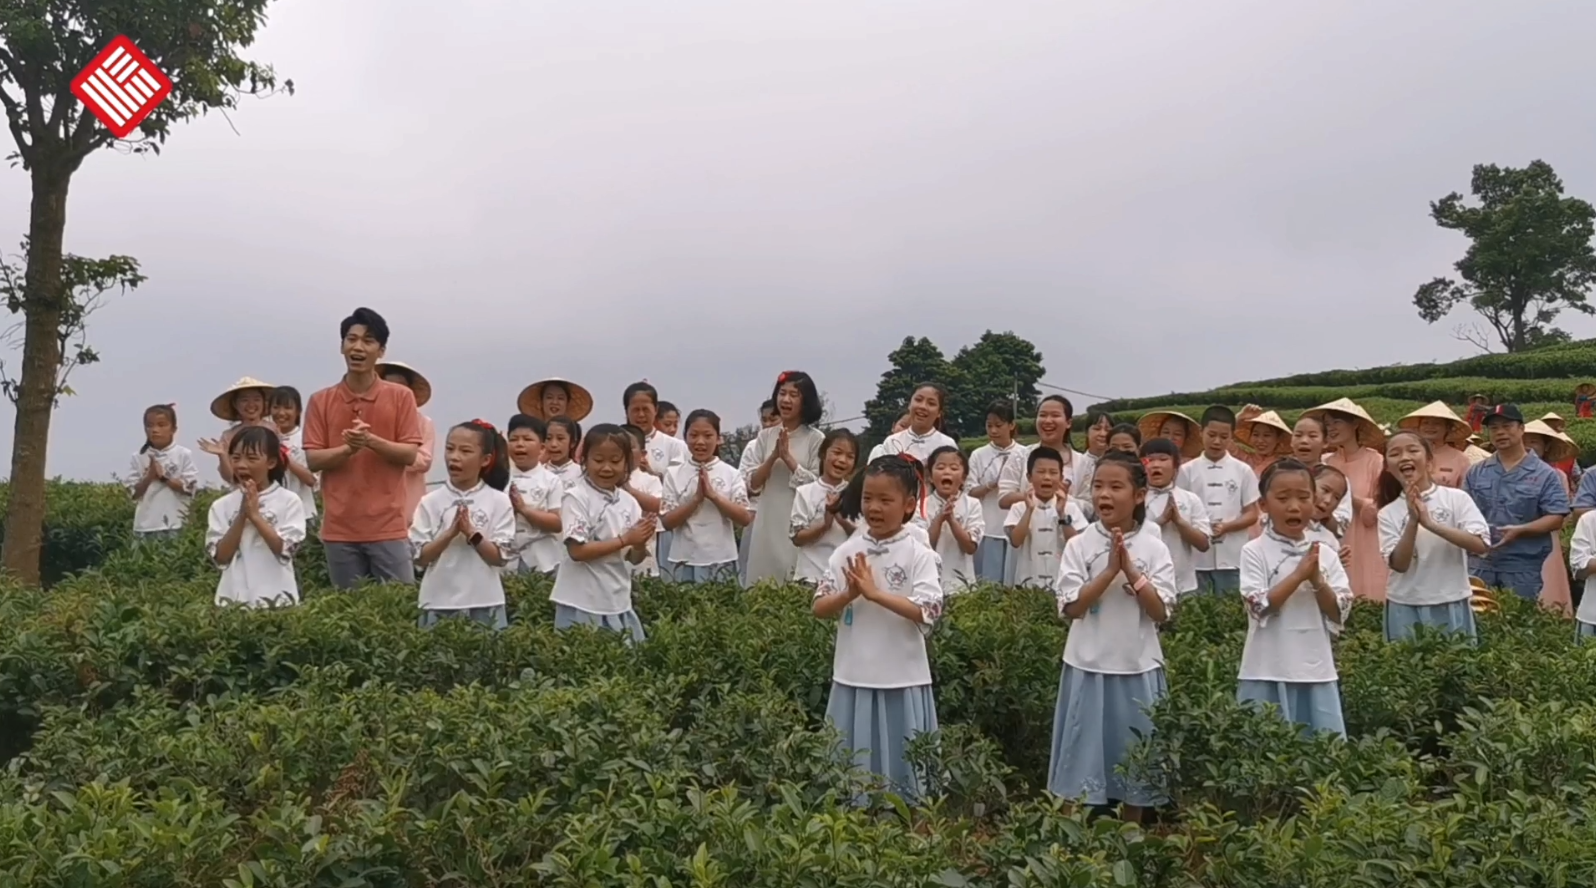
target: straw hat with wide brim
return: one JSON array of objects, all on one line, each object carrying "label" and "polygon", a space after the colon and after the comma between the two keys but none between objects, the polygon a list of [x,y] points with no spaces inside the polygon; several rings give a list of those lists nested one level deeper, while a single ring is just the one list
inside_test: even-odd
[{"label": "straw hat with wide brim", "polygon": [[1560,434],[1566,432],[1566,420],[1562,417],[1554,412],[1549,412],[1540,418],[1540,421],[1544,423]]},{"label": "straw hat with wide brim", "polygon": [[1468,443],[1472,430],[1468,423],[1456,415],[1454,411],[1442,401],[1435,401],[1406,415],[1398,421],[1398,427],[1403,430],[1417,432],[1423,419],[1437,419],[1445,421],[1448,429],[1445,441],[1452,446],[1460,449]]},{"label": "straw hat with wide brim", "polygon": [[1545,443],[1544,461],[1551,463],[1560,463],[1574,457],[1578,451],[1577,445],[1565,435],[1558,432],[1539,419],[1524,424],[1524,434],[1541,436]]},{"label": "straw hat with wide brim", "polygon": [[568,406],[566,414],[569,418],[580,422],[590,414],[593,406],[593,400],[590,392],[580,385],[562,378],[554,377],[538,381],[526,387],[518,397],[517,403],[519,412],[546,420],[552,418],[543,415],[542,396],[545,388],[553,383],[565,388],[569,395]]},{"label": "straw hat with wide brim", "polygon": [[1357,437],[1359,445],[1376,449],[1382,449],[1385,438],[1385,434],[1378,423],[1374,421],[1364,408],[1347,398],[1342,398],[1304,411],[1301,416],[1317,418],[1321,423],[1325,421],[1325,413],[1337,413],[1353,417],[1357,425]]},{"label": "straw hat with wide brim", "polygon": [[1590,397],[1596,394],[1596,383],[1585,382],[1578,385],[1575,389],[1576,396],[1581,396]]},{"label": "straw hat with wide brim", "polygon": [[1271,454],[1260,454],[1260,456],[1283,455],[1291,452],[1291,442],[1292,430],[1279,416],[1275,411],[1266,411],[1253,418],[1238,423],[1236,438],[1252,449],[1252,436],[1254,428],[1260,425],[1275,429],[1280,433],[1275,451]]},{"label": "straw hat with wide brim", "polygon": [[1174,411],[1153,411],[1142,416],[1138,421],[1138,428],[1144,441],[1159,437],[1163,424],[1170,419],[1177,419],[1187,426],[1187,435],[1182,450],[1182,457],[1188,459],[1194,458],[1202,452],[1201,428],[1196,421],[1184,414]]},{"label": "straw hat with wide brim", "polygon": [[211,411],[214,416],[228,422],[237,422],[238,418],[233,403],[235,395],[243,391],[255,390],[261,392],[263,397],[269,399],[276,386],[251,377],[246,376],[233,384],[211,402]]},{"label": "straw hat with wide brim", "polygon": [[412,390],[418,408],[426,404],[430,399],[432,390],[429,382],[421,373],[405,363],[391,360],[384,360],[374,365],[378,375],[385,375],[391,371],[397,371],[406,377],[408,387]]}]

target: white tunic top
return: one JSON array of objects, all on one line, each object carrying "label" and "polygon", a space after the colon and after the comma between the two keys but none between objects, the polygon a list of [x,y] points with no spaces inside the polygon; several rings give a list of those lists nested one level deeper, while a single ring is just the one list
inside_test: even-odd
[{"label": "white tunic top", "polygon": [[656,429],[649,432],[645,439],[645,449],[648,453],[650,473],[662,478],[670,468],[684,464],[691,460],[690,452],[685,442],[680,439],[663,433]]},{"label": "white tunic top", "polygon": [[862,532],[838,546],[816,588],[815,598],[844,591],[847,586],[845,567],[849,559],[865,553],[877,587],[884,593],[905,597],[919,607],[925,622],[919,625],[863,597],[853,600],[839,619],[833,671],[834,682],[856,688],[891,689],[928,685],[932,680],[924,638],[941,613],[943,599],[935,554],[905,527],[892,537],[879,541]]},{"label": "white tunic top", "polygon": [[[1416,606],[1444,604],[1468,599],[1473,595],[1469,580],[1468,553],[1421,526],[1415,536],[1413,556],[1406,571],[1389,570],[1386,598],[1393,603]],[[1433,484],[1421,497],[1432,519],[1440,525],[1459,529],[1489,541],[1488,524],[1471,496],[1462,489]],[[1377,518],[1380,552],[1387,565],[1410,520],[1407,500],[1401,498],[1381,508]]]},{"label": "white tunic top", "polygon": [[[630,486],[638,492],[658,498],[662,501],[663,507],[664,486],[661,478],[638,468],[633,470],[629,477]],[[644,561],[629,565],[634,576],[659,576],[659,571],[656,556],[657,534],[663,531],[663,523],[656,517],[656,537],[645,542],[644,547],[648,554]]]},{"label": "white tunic top", "polygon": [[1001,475],[1008,464],[1014,460],[1024,458],[1024,447],[1011,441],[1009,447],[1001,449],[990,443],[977,448],[969,457],[969,487],[989,486],[993,488],[981,501],[983,516],[984,536],[1005,539],[1003,524],[1008,512],[999,505],[1002,493],[997,486]]},{"label": "white tunic top", "polygon": [[[472,527],[503,552],[512,548],[516,535],[516,517],[508,495],[481,482],[469,490],[463,491],[446,482],[424,494],[418,504],[409,535],[413,556],[419,558],[421,548],[435,540],[441,532],[453,523],[458,509],[463,505],[469,511]],[[419,590],[419,608],[426,610],[461,610],[505,605],[500,567],[487,564],[464,536],[456,535],[438,558],[424,571]]]},{"label": "white tunic top", "polygon": [[[840,523],[835,521],[813,544],[797,547],[797,558],[794,574],[795,579],[818,582],[824,574],[833,553],[849,536]],[[832,486],[820,479],[797,488],[791,512],[789,532],[793,536],[812,525],[822,517],[829,496],[839,495],[846,486],[846,482]]]},{"label": "white tunic top", "polygon": [[[973,555],[962,552],[953,533],[943,525],[935,550],[941,561],[940,578],[944,594],[960,593],[978,581],[976,574]],[[967,494],[959,493],[954,504],[953,518],[978,545],[985,533],[985,521],[981,502]],[[934,518],[941,513],[946,501],[934,491],[928,498],[925,508],[929,517]]]},{"label": "white tunic top", "polygon": [[[1122,571],[1086,615],[1074,621],[1068,633],[1063,659],[1066,664],[1077,669],[1106,674],[1135,675],[1161,668],[1164,663],[1157,625],[1146,613],[1135,594],[1127,591],[1128,581]],[[1077,600],[1085,586],[1108,568],[1113,532],[1094,522],[1066,543],[1055,588],[1060,611]],[[1126,548],[1131,560],[1152,586],[1168,612],[1173,612],[1177,599],[1173,562],[1155,527],[1146,522],[1125,540]]]},{"label": "white tunic top", "polygon": [[[1064,544],[1063,532],[1066,527],[1078,533],[1089,524],[1074,498],[1066,498],[1066,510],[1061,519],[1054,500],[1039,505],[1032,516],[1029,532],[1024,542],[1015,552],[1016,563],[1014,585],[1051,588],[1058,574]],[[1028,502],[1022,501],[1011,506],[1004,523],[1005,529],[1019,526],[1028,508]]]},{"label": "white tunic top", "polygon": [[[581,479],[583,470],[580,464],[574,460],[570,460],[562,465],[557,465],[545,463],[543,467],[561,481],[564,487],[568,488],[575,484]],[[559,495],[563,497],[563,492]]]},{"label": "white tunic top", "polygon": [[[216,604],[229,602],[256,605],[297,603],[299,596],[293,560],[294,554],[306,538],[306,516],[301,499],[278,484],[272,484],[259,494],[261,515],[277,533],[283,544],[281,555],[274,554],[251,522],[245,522],[237,552],[231,562],[220,566],[222,571],[216,593]],[[217,546],[243,507],[244,494],[236,488],[213,502],[209,511],[205,544],[208,556],[216,564]]]},{"label": "white tunic top", "polygon": [[[1585,567],[1596,555],[1596,511],[1590,511],[1582,515],[1578,521],[1569,546],[1569,562],[1575,573]],[[1582,623],[1596,625],[1596,573],[1585,579],[1584,593],[1575,618]]]},{"label": "white tunic top", "polygon": [[[553,571],[558,565],[563,551],[557,534],[535,528],[524,518],[517,514],[515,535],[509,550],[512,559],[504,566],[509,570],[526,569],[545,573]],[[510,481],[526,507],[539,511],[558,512],[566,483],[541,464],[528,471],[512,468]]]},{"label": "white tunic top", "polygon": [[[1177,485],[1197,494],[1204,502],[1210,521],[1215,525],[1239,518],[1246,508],[1259,500],[1258,477],[1250,465],[1227,453],[1215,462],[1202,455],[1180,467]],[[1199,571],[1230,570],[1240,568],[1240,551],[1249,538],[1246,530],[1237,530],[1211,545],[1207,552],[1193,552],[1194,568]]]},{"label": "white tunic top", "polygon": [[[999,498],[1014,492],[1028,493],[1031,489],[1027,469],[1030,454],[1040,445],[1036,444],[1015,445],[1013,455],[1004,466],[999,476]],[[1090,499],[1090,481],[1083,487],[1076,483],[1078,474],[1088,471],[1081,468],[1082,464],[1078,454],[1066,443],[1061,453],[1064,459],[1063,477],[1071,482],[1070,498],[1080,504],[1084,515]]]},{"label": "white tunic top", "polygon": [[[1301,541],[1290,540],[1269,529],[1244,545],[1241,557],[1240,592],[1249,614],[1248,632],[1239,673],[1240,680],[1307,683],[1334,681],[1338,679],[1331,643],[1332,635],[1339,633],[1352,605],[1353,597],[1349,581],[1338,555],[1338,541],[1321,528],[1307,532]],[[1333,620],[1325,616],[1318,605],[1312,583],[1304,581],[1279,609],[1268,608],[1268,591],[1297,567],[1315,540],[1320,543],[1319,557],[1321,573],[1334,591],[1340,616]]]},{"label": "white tunic top", "polygon": [[957,446],[957,441],[943,432],[933,429],[925,435],[919,435],[911,429],[905,429],[887,437],[879,446],[879,455],[890,455],[906,453],[923,463],[927,461],[931,453],[937,449],[946,446]]},{"label": "white tunic top", "polygon": [[130,491],[144,476],[151,461],[158,462],[164,477],[180,481],[183,488],[182,494],[161,482],[150,482],[142,496],[136,501],[133,529],[136,534],[181,529],[187,517],[192,498],[198,484],[198,470],[191,451],[182,445],[173,443],[163,450],[151,449],[134,455],[131,462],[131,475],[125,482]]},{"label": "white tunic top", "polygon": [[1166,526],[1161,522],[1170,498],[1174,496],[1177,509],[1184,520],[1206,536],[1211,532],[1211,524],[1206,507],[1201,498],[1190,491],[1172,485],[1166,489],[1148,488],[1145,503],[1149,522],[1159,526],[1161,538],[1169,549],[1175,568],[1178,591],[1183,595],[1198,589],[1194,556],[1198,552],[1184,541],[1173,524]]},{"label": "white tunic top", "polygon": [[[300,497],[305,508],[307,516],[313,517],[318,513],[314,497],[317,484],[306,484],[291,472],[287,472],[283,483],[286,489]],[[290,461],[301,466],[309,466],[303,444],[303,435],[302,428],[295,428],[292,432],[281,436],[281,443],[288,448]]]},{"label": "white tunic top", "polygon": [[[674,530],[668,559],[673,563],[695,566],[709,566],[736,562],[738,557],[734,522],[723,514],[717,506],[706,499]],[[706,471],[710,486],[734,503],[746,506],[748,500],[746,487],[738,469],[717,458],[713,458],[705,465],[692,460],[669,469],[664,477],[663,512],[673,511],[693,498],[700,488],[700,471]]]},{"label": "white tunic top", "polygon": [[751,480],[753,473],[777,447],[782,427],[778,425],[761,430],[751,446],[746,463],[741,469],[749,493],[759,495],[760,506],[747,532],[752,534],[746,570],[746,581],[751,584],[763,579],[785,580],[793,575],[798,553],[788,531],[796,489],[817,479],[824,433],[810,426],[799,426],[789,433],[789,449],[797,466],[796,472],[790,471],[783,460],[776,461],[763,488],[756,490]]},{"label": "white tunic top", "polygon": [[[550,597],[554,603],[566,605],[588,613],[603,615],[622,614],[632,609],[631,569],[625,557],[626,549],[595,560],[577,562],[571,558],[568,549],[563,554]],[[635,498],[623,490],[603,491],[585,477],[566,489],[562,499],[562,542],[584,543],[618,539],[642,518],[642,511]]]}]

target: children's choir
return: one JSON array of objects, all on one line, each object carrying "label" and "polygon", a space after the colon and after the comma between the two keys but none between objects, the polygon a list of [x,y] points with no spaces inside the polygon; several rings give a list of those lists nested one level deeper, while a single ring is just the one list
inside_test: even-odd
[{"label": "children's choir", "polygon": [[[1086,417],[1086,450],[1071,448],[1072,404],[1051,394],[1035,408],[1036,444],[1017,443],[1014,404],[1002,400],[987,408],[988,441],[967,457],[943,430],[948,393],[937,384],[918,385],[898,426],[860,466],[860,441],[846,429],[820,430],[821,402],[814,380],[801,370],[780,373],[737,466],[720,460],[721,418],[707,409],[682,413],[643,380],[621,394],[628,424],[581,427],[594,406],[590,391],[567,379],[546,378],[523,389],[504,433],[482,419],[451,426],[443,444],[448,481],[428,492],[420,483],[432,461],[431,385],[417,369],[385,358],[388,328],[378,313],[360,308],[340,325],[345,378],[302,403],[299,391],[243,377],[210,405],[227,430],[199,444],[232,489],[210,507],[204,545],[221,571],[217,602],[281,606],[299,601],[292,555],[313,528],[322,537],[334,586],[347,589],[364,580],[416,582],[421,627],[454,617],[498,629],[508,626],[502,571],[551,575],[556,627],[595,626],[641,644],[646,632],[633,606],[633,577],[658,573],[680,582],[795,580],[814,588],[813,613],[838,623],[829,716],[862,765],[911,796],[920,789],[905,754],[911,739],[938,726],[926,641],[946,598],[982,581],[1050,589],[1071,628],[1063,654],[1048,781],[1051,791],[1096,805],[1123,804],[1128,815],[1164,799],[1119,770],[1136,737],[1152,729],[1146,709],[1167,693],[1159,630],[1185,595],[1239,595],[1248,619],[1237,699],[1270,706],[1305,730],[1344,733],[1332,643],[1356,597],[1383,602],[1386,639],[1399,643],[1424,628],[1476,637],[1470,577],[1566,607],[1570,597],[1557,534],[1571,510],[1578,521],[1568,555],[1575,582],[1596,583],[1596,472],[1576,482],[1575,449],[1555,413],[1528,423],[1514,404],[1471,403],[1467,421],[1439,401],[1411,412],[1388,431],[1348,398],[1305,411],[1294,426],[1254,406],[1146,414],[1133,426],[1096,412]],[[140,541],[175,535],[182,526],[199,479],[194,454],[178,443],[175,407],[150,406],[128,484]],[[1596,636],[1596,595],[1585,594],[1576,616],[1577,638]]]}]

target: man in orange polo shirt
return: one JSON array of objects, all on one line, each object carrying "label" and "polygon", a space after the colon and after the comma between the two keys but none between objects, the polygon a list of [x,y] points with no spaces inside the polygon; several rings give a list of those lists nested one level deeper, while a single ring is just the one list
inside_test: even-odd
[{"label": "man in orange polo shirt", "polygon": [[379,379],[375,367],[384,355],[390,332],[385,320],[372,309],[359,308],[341,322],[341,351],[347,367],[342,382],[313,394],[308,403],[303,424],[303,444],[309,469],[320,473],[324,510],[320,532],[326,552],[329,576],[335,588],[350,589],[364,579],[386,582],[415,583],[414,565],[409,545],[405,469],[415,461],[422,441],[422,427],[414,396],[409,387]]}]

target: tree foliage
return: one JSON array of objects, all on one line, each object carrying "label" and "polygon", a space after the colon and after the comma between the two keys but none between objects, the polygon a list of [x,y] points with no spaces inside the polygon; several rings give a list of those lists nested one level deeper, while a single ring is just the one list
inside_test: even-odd
[{"label": "tree foliage", "polygon": [[[102,306],[104,297],[113,290],[124,293],[138,287],[145,279],[133,257],[116,255],[103,259],[94,259],[68,254],[63,257],[62,275],[65,300],[58,330],[58,345],[61,361],[56,381],[57,396],[75,394],[66,382],[73,369],[81,366],[96,363],[100,360],[98,353],[87,342],[87,318]],[[28,309],[24,269],[0,259],[0,297],[11,314],[25,316]],[[0,359],[0,390],[14,405],[18,399],[19,381],[8,373],[4,361]],[[23,335],[23,323],[19,321],[0,334],[0,342],[15,349]]]},{"label": "tree foliage", "polygon": [[[1431,216],[1440,227],[1461,232],[1472,241],[1463,258],[1455,264],[1459,279],[1437,278],[1419,287],[1412,299],[1421,317],[1432,324],[1449,314],[1459,303],[1466,303],[1481,316],[1505,351],[1512,352],[1569,340],[1567,334],[1551,325],[1564,308],[1592,315],[1596,310],[1588,301],[1589,290],[1596,279],[1596,254],[1591,243],[1596,231],[1596,210],[1587,201],[1565,196],[1563,183],[1550,165],[1538,159],[1522,169],[1485,164],[1474,167],[1471,190],[1479,205],[1471,206],[1456,191],[1431,204]],[[1457,335],[1489,351],[1489,340],[1462,327]]]},{"label": "tree foliage", "polygon": [[950,435],[971,436],[983,433],[987,408],[993,400],[1018,398],[1018,413],[1032,412],[1039,397],[1037,385],[1044,373],[1041,354],[1031,342],[1011,332],[995,333],[988,330],[973,344],[961,348],[950,362],[939,347],[926,338],[907,337],[888,357],[889,368],[879,380],[876,396],[864,405],[869,425],[866,435],[877,440],[886,436],[906,407],[916,385],[927,382],[939,383],[948,390],[947,424]]}]

